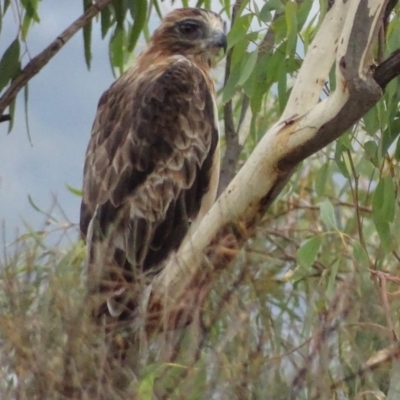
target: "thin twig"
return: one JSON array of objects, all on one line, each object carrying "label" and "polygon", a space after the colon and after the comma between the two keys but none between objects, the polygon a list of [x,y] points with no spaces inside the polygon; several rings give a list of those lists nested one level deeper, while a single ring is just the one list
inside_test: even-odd
[{"label": "thin twig", "polygon": [[358,194],[359,190],[359,176],[357,173],[352,157],[351,152],[347,149],[348,160],[349,158],[350,165],[354,180],[354,189],[350,181],[350,187],[353,199],[356,212],[356,218],[359,236],[360,241],[361,245],[367,253],[367,250],[365,242],[363,233],[361,215],[359,207],[359,198]]},{"label": "thin twig", "polygon": [[[332,299],[331,303],[325,314],[321,314],[321,326],[317,328],[313,335],[313,340],[310,352],[306,358],[302,367],[300,368],[292,382],[292,399],[297,399],[299,393],[306,383],[305,379],[309,373],[312,373],[312,367],[316,359],[321,355],[322,351],[326,351],[329,346],[329,339],[339,328],[341,323],[349,313],[351,302],[352,292],[351,287],[354,282],[349,281],[337,288],[335,295]],[[326,396],[321,397],[320,388],[316,387],[316,396],[310,397],[313,399],[319,399]]]},{"label": "thin twig", "polygon": [[0,118],[0,123],[3,122],[10,121],[11,119],[11,115],[9,114],[3,114],[5,115],[1,115]]},{"label": "thin twig", "polygon": [[398,342],[398,338],[394,326],[391,315],[390,306],[388,298],[387,283],[388,280],[398,283],[399,279],[393,278],[389,275],[381,271],[374,270],[370,270],[374,277],[377,281],[377,285],[379,286],[379,293],[382,303],[382,305],[386,319],[387,323],[387,328],[391,333],[391,339],[396,343]]},{"label": "thin twig", "polygon": [[395,78],[400,75],[400,48],[392,53],[389,57],[378,66],[375,71],[373,76],[375,80],[383,90],[389,82]]},{"label": "thin twig", "polygon": [[376,369],[387,364],[392,361],[400,358],[400,346],[398,345],[393,347],[376,352],[375,357],[370,357],[366,364],[359,369],[355,372],[350,374],[339,380],[331,384],[330,388],[332,391],[343,386],[344,383],[351,381],[358,377],[362,377],[366,375],[366,373],[371,372]]}]

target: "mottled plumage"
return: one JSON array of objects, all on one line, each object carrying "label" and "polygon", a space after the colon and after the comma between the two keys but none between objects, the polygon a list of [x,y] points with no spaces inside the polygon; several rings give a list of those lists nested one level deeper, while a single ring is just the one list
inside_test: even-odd
[{"label": "mottled plumage", "polygon": [[175,10],[166,16],[152,38],[149,48],[140,55],[135,65],[119,78],[100,98],[85,161],[80,225],[82,236],[87,241],[89,254],[89,293],[98,297],[94,312],[96,316],[110,313],[123,319],[129,316],[136,306],[137,285],[144,285],[148,277],[158,272],[169,255],[178,248],[191,226],[196,225],[215,200],[219,171],[218,133],[214,85],[210,72],[221,47],[226,47],[223,22],[216,13],[200,9],[187,8]]}]

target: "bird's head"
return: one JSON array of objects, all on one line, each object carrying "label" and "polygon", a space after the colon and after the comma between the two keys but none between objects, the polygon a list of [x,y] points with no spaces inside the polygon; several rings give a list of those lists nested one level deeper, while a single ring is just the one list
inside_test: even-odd
[{"label": "bird's head", "polygon": [[166,15],[158,29],[155,31],[151,41],[151,45],[161,52],[174,55],[179,54],[191,58],[193,57],[207,63],[210,67],[215,65],[217,59],[221,49],[227,50],[227,43],[225,23],[219,15],[211,11],[198,8],[181,8],[173,11]]}]

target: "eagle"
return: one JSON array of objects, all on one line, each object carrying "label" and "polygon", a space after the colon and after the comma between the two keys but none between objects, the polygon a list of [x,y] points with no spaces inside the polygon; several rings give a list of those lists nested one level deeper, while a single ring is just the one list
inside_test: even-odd
[{"label": "eagle", "polygon": [[148,48],[139,55],[135,64],[119,77],[100,98],[85,159],[80,220],[81,235],[88,247],[88,292],[93,301],[93,313],[96,318],[106,316],[122,322],[130,319],[138,305],[138,294],[163,267],[169,257],[196,228],[215,200],[219,177],[219,135],[215,85],[211,73],[217,62],[221,48],[226,52],[227,42],[224,22],[218,14],[208,10],[197,8],[180,8],[168,13],[152,36]]}]

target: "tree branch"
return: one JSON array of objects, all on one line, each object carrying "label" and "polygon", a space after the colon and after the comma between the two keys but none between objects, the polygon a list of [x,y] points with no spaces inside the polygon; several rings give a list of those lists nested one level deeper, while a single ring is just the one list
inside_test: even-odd
[{"label": "tree branch", "polygon": [[10,121],[11,119],[11,115],[9,114],[3,114],[5,115],[1,115],[0,118],[0,123],[3,122]]},{"label": "tree branch", "polygon": [[[153,282],[148,303],[144,305],[151,318],[151,325],[148,319],[144,325],[148,331],[154,330],[154,321],[159,320],[158,329],[166,329],[190,322],[191,308],[199,292],[208,289],[221,269],[226,268],[252,233],[268,207],[275,199],[300,162],[336,139],[363,116],[382,96],[382,86],[393,74],[382,74],[391,62],[387,61],[373,74],[371,46],[376,42],[388,0],[355,0],[345,2],[335,2],[327,13],[318,33],[310,46],[282,117],[263,137],[248,160],[203,220],[190,239],[171,258],[162,272]],[[334,62],[336,66],[336,90],[325,100],[319,101],[322,88]],[[379,77],[380,85],[373,79]]]},{"label": "tree branch", "polygon": [[80,17],[65,30],[45,49],[31,60],[27,64],[22,70],[17,77],[13,80],[8,88],[0,98],[0,116],[2,116],[5,110],[12,102],[16,97],[18,93],[28,82],[32,77],[36,75],[69,40],[95,16],[104,8],[110,4],[112,0],[98,0]]},{"label": "tree branch", "polygon": [[383,62],[377,67],[374,73],[374,78],[381,88],[385,89],[388,83],[395,78],[400,75],[400,49],[395,51]]}]

